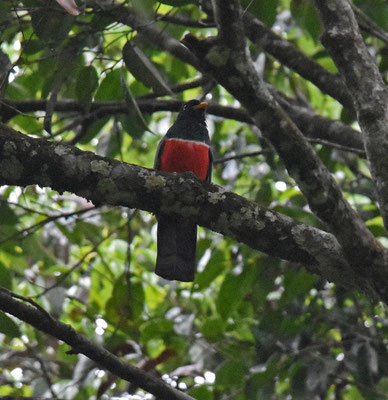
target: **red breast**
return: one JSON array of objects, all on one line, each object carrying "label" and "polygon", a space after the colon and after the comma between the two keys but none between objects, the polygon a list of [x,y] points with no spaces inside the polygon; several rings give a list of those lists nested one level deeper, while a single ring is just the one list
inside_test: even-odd
[{"label": "red breast", "polygon": [[191,171],[202,179],[206,179],[209,166],[209,146],[204,143],[179,139],[167,139],[166,137],[161,158],[160,170],[167,172],[182,172]]}]

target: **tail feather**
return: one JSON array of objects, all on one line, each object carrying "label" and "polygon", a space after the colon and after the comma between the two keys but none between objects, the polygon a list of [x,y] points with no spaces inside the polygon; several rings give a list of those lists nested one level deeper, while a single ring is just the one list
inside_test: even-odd
[{"label": "tail feather", "polygon": [[155,273],[165,279],[172,280],[176,280],[186,282],[190,282],[194,280],[196,265],[196,251],[197,227],[195,223],[187,219],[181,218],[173,218],[165,216],[159,216],[158,220],[157,239],[157,257]]}]

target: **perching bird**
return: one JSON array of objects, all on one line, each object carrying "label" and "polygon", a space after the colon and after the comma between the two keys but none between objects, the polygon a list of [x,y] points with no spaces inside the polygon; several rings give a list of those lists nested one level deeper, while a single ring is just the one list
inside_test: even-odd
[{"label": "perching bird", "polygon": [[[212,153],[205,118],[205,114],[208,104],[197,100],[192,100],[185,103],[176,120],[159,144],[156,154],[154,168],[166,172],[182,172],[191,171],[201,179],[210,181],[212,169]],[[194,280],[196,268],[196,252],[197,226],[192,220],[182,217],[173,217],[161,214],[157,216],[158,221],[157,238],[157,257],[155,273],[165,279],[189,282]]]}]

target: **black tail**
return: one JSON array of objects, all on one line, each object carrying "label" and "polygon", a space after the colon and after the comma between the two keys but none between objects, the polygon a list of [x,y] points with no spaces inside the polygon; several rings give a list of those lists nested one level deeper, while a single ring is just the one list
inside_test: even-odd
[{"label": "black tail", "polygon": [[157,257],[155,273],[165,279],[172,280],[176,280],[186,282],[190,282],[194,280],[196,265],[196,251],[197,229],[196,224],[191,221],[184,218],[173,218],[165,216],[159,216],[158,220],[157,237]]}]

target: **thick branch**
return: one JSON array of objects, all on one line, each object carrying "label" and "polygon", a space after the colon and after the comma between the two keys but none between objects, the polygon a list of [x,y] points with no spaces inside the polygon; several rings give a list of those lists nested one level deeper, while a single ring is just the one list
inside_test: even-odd
[{"label": "thick branch", "polygon": [[[324,165],[304,138],[301,133],[288,117],[268,91],[264,83],[257,74],[250,58],[246,56],[246,46],[241,42],[241,50],[231,49],[218,39],[199,40],[191,35],[184,37],[184,42],[197,56],[200,61],[202,70],[210,74],[232,94],[247,110],[261,130],[263,134],[274,146],[289,172],[303,192],[312,210],[329,228],[333,232],[344,249],[347,257],[357,274],[361,274],[365,276],[372,274],[380,279],[388,274],[388,256],[385,250],[366,227],[361,219],[342,196],[341,190]],[[378,289],[385,297],[386,288],[382,286]],[[238,15],[235,21],[229,21],[230,24],[238,23]],[[365,265],[372,266],[366,270]]]},{"label": "thick branch", "polygon": [[353,98],[360,126],[365,136],[365,145],[367,156],[370,162],[372,178],[374,179],[381,210],[386,229],[388,228],[388,109],[388,91],[382,79],[376,64],[370,55],[359,31],[358,25],[350,4],[347,0],[316,0],[315,2],[324,25],[324,32],[322,36],[322,41],[329,51],[342,75]]},{"label": "thick branch", "polygon": [[113,374],[129,382],[134,383],[145,390],[153,394],[158,398],[168,400],[194,400],[192,397],[167,385],[164,381],[153,376],[129,364],[122,361],[117,357],[102,347],[92,342],[83,336],[79,334],[69,325],[63,323],[51,317],[41,309],[27,305],[14,298],[11,293],[4,289],[0,288],[0,309],[12,315],[29,324],[35,328],[60,340],[68,344],[72,349],[72,353],[80,353],[84,355],[97,363],[100,367],[109,371]]},{"label": "thick branch", "polygon": [[118,205],[141,209],[156,213],[161,211],[165,214],[180,215],[193,218],[200,225],[233,238],[269,255],[305,265],[309,270],[349,288],[357,287],[374,296],[374,290],[369,288],[364,278],[355,275],[345,261],[340,247],[332,235],[294,220],[288,217],[257,205],[235,194],[223,191],[217,186],[198,180],[191,174],[172,174],[160,173],[141,167],[98,156],[92,153],[82,151],[72,146],[28,137],[0,124],[0,184],[24,186],[36,184],[50,187],[60,192],[69,191],[92,201],[95,205],[103,204]]},{"label": "thick branch", "polygon": [[234,0],[212,0],[213,10],[218,30],[218,36],[220,41],[221,41],[230,48],[238,50],[245,49],[245,37],[243,25],[241,24],[242,12],[240,1]]},{"label": "thick branch", "polygon": [[[337,76],[329,73],[287,41],[279,37],[261,22],[248,13],[244,13],[244,27],[248,36],[259,44],[270,54],[277,58],[283,63],[293,69],[306,79],[310,80],[324,92],[334,97],[349,109],[353,109],[352,101],[342,80]],[[118,21],[135,29],[153,45],[192,65],[198,69],[198,59],[189,49],[174,38],[156,27],[154,21],[145,21],[131,8],[119,6],[113,2],[109,8],[111,13]],[[284,108],[295,123],[302,131],[308,126],[313,127],[309,132],[315,132],[314,136],[306,135],[329,143],[334,139],[333,132],[339,132],[339,128],[342,123],[334,122],[336,126],[332,125],[330,139],[326,137],[325,132],[330,120],[326,119],[326,124],[321,123],[325,120],[312,117],[311,125],[307,123],[308,112],[302,112],[302,107],[298,107],[297,112],[293,113],[291,104]],[[238,25],[232,26],[229,22],[239,10],[239,4],[232,2],[222,2],[220,17],[226,22],[223,36],[226,40],[233,41],[235,48],[244,48],[241,44],[243,40],[243,32]],[[362,140],[360,135],[356,133],[353,138],[348,134],[350,128],[345,128],[333,143],[341,147],[354,148],[360,153],[364,151]],[[206,11],[210,13],[210,4],[204,2],[203,6]],[[141,109],[141,103],[139,99],[139,106]],[[209,112],[213,112],[210,107]]]},{"label": "thick branch", "polygon": [[[245,31],[251,40],[261,45],[266,51],[297,72],[303,77],[311,81],[324,92],[334,97],[348,108],[353,109],[352,101],[342,80],[337,76],[329,73],[318,64],[306,56],[290,43],[274,33],[260,21],[248,13],[244,13],[243,19]],[[309,132],[306,136],[316,139],[320,139],[324,142],[332,142],[343,148],[354,148],[359,153],[363,154],[364,149],[360,134],[349,135],[351,128],[345,128],[345,125],[339,122],[332,122],[327,119],[318,118],[311,112],[312,118],[308,118],[309,113],[301,107],[294,107],[289,100],[288,108],[284,103],[288,101],[284,98],[282,104],[297,126],[303,131],[309,126]],[[111,12],[117,20],[135,29],[157,47],[169,52],[178,58],[198,68],[198,59],[184,46],[178,41],[156,27],[152,21],[144,21],[130,8],[113,6]],[[232,25],[228,22],[233,20],[233,16],[240,10],[239,4],[232,2],[222,2],[219,17],[226,22],[220,26],[226,26],[222,34],[224,39],[230,42],[236,48],[242,48],[243,32],[238,25]],[[206,11],[210,13],[210,5],[204,2],[203,6]],[[325,132],[329,133],[330,139],[326,136]],[[213,112],[211,107],[208,112]]]},{"label": "thick branch", "polygon": [[[311,58],[307,56],[289,41],[281,37],[274,32],[261,21],[249,12],[244,12],[243,19],[243,24],[246,35],[252,42],[257,44],[265,51],[283,64],[297,73],[302,77],[315,85],[324,93],[328,94],[338,101],[348,109],[353,111],[353,102],[341,77],[329,72]],[[203,6],[206,12],[212,14],[211,5],[205,2]]]}]

